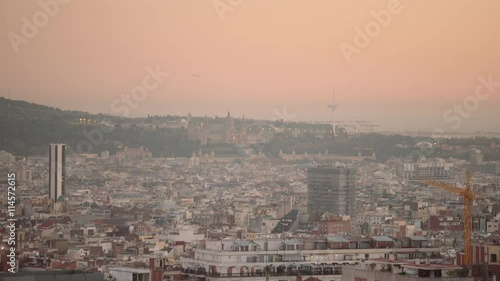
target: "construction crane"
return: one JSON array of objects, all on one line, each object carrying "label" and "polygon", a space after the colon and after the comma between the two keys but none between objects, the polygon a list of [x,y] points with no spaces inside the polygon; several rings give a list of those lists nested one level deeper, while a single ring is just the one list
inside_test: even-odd
[{"label": "construction crane", "polygon": [[426,179],[422,181],[428,185],[442,189],[462,196],[464,199],[464,214],[463,218],[464,222],[464,251],[465,255],[464,257],[466,265],[472,265],[472,206],[473,200],[481,198],[472,192],[471,187],[471,176],[470,172],[467,172],[466,177],[466,185],[465,189],[459,188],[442,182]]}]

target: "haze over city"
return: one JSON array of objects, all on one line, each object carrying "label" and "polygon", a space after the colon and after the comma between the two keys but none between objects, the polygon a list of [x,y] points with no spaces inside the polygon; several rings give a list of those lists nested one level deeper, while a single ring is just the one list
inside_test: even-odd
[{"label": "haze over city", "polygon": [[500,49],[500,1],[325,0],[0,0],[0,181],[0,281],[46,281],[69,280],[104,281],[497,281],[500,276]]},{"label": "haze over city", "polygon": [[[455,129],[454,122],[443,120],[443,114],[475,93],[480,76],[500,82],[500,43],[498,13],[500,2],[494,0],[481,2],[457,1],[425,2],[402,0],[397,5],[386,0],[365,2],[338,1],[234,1],[237,5],[216,7],[216,1],[142,1],[140,5],[133,1],[104,1],[69,1],[32,37],[16,45],[8,35],[1,42],[0,95],[6,97],[11,88],[11,98],[67,109],[112,114],[111,103],[141,83],[147,68],[157,66],[170,75],[130,112],[130,116],[145,116],[149,114],[165,114],[186,115],[189,111],[196,116],[224,116],[228,110],[238,117],[273,119],[273,109],[293,114],[295,121],[327,121],[332,113],[325,107],[332,100],[332,90],[336,90],[337,115],[339,120],[371,120],[386,130],[431,130],[438,126],[449,131],[499,131],[498,110],[500,103],[499,87],[485,100]],[[20,1],[9,0],[0,2],[0,34],[14,33],[22,37],[23,16],[33,22],[33,15],[41,9],[37,1]],[[374,19],[373,12],[377,13],[393,4],[397,7],[387,23],[366,45],[347,59],[341,47],[342,42],[355,47],[356,28],[363,30]]]}]

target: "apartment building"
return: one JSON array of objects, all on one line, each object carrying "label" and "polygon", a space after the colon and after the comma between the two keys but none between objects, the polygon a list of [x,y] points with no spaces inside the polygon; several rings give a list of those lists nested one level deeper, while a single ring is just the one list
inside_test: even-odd
[{"label": "apartment building", "polygon": [[455,175],[455,168],[453,163],[436,160],[431,160],[431,161],[404,163],[398,164],[396,167],[396,174],[400,179],[408,181],[417,181],[425,179],[440,180],[448,180],[452,179]]},{"label": "apartment building", "polygon": [[217,280],[223,278],[233,277],[248,280],[262,280],[263,276],[269,275],[271,280],[295,280],[295,275],[299,274],[304,278],[315,275],[324,275],[327,280],[340,280],[342,271],[340,265],[355,265],[367,259],[378,258],[386,258],[390,255],[395,255],[403,259],[413,259],[425,253],[439,252],[439,249],[425,247],[413,248],[409,247],[403,248],[391,238],[384,236],[377,236],[361,239],[349,239],[342,237],[327,236],[315,238],[264,239],[246,240],[203,240],[200,247],[193,249],[192,256],[181,259],[184,276],[203,277],[207,280]]},{"label": "apartment building", "polygon": [[356,213],[356,200],[355,202],[356,190],[355,181],[356,169],[331,167],[316,167],[307,169],[307,183],[308,187],[307,200],[307,208],[309,213],[324,213],[328,212],[337,215],[345,215],[354,216]]},{"label": "apartment building", "polygon": [[463,277],[457,276],[463,271],[462,267],[454,265],[434,264],[424,264],[419,262],[413,263],[406,261],[386,259],[375,259],[366,264],[351,268],[343,268],[342,281],[373,281],[380,280],[403,281],[412,281],[418,279],[433,281],[473,281],[474,277]]}]

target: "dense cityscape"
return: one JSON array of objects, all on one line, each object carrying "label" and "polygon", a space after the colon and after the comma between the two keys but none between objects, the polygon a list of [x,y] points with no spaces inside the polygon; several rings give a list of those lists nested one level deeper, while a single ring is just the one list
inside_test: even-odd
[{"label": "dense cityscape", "polygon": [[[187,157],[154,157],[146,146],[130,147],[118,142],[115,154],[105,150],[95,153],[70,152],[66,144],[48,143],[45,154],[23,156],[1,151],[2,174],[15,173],[16,207],[0,211],[5,223],[3,227],[2,269],[9,270],[9,217],[15,217],[16,267],[23,272],[54,270],[73,274],[100,273],[105,280],[223,280],[236,278],[240,280],[288,280],[297,276],[309,280],[343,280],[348,276],[364,276],[380,272],[424,277],[483,276],[485,265],[492,273],[499,269],[500,239],[499,231],[500,217],[499,188],[500,162],[486,161],[479,145],[473,144],[460,148],[469,152],[467,159],[440,158],[425,152],[430,147],[452,146],[415,140],[413,145],[400,143],[410,147],[412,152],[406,156],[377,161],[376,150],[361,150],[349,156],[327,151],[316,153],[279,152],[274,156],[265,145],[286,132],[287,122],[278,128],[262,122],[246,127],[244,118],[235,122],[229,113],[218,126],[208,127],[209,120],[197,123],[190,114],[169,122],[169,127],[183,130],[187,139],[200,142],[200,150]],[[359,135],[370,136],[376,132],[351,132],[337,124],[335,133],[314,132],[330,143],[345,143]],[[451,190],[448,185],[460,191],[469,188],[476,196],[472,203],[472,218],[466,215],[466,197]],[[464,229],[471,220],[472,264],[466,262]],[[302,131],[286,137],[300,139],[317,125],[304,123]],[[70,125],[91,130],[105,123],[81,124]],[[490,146],[500,146],[499,138],[491,138]],[[467,173],[471,175],[471,185],[466,187]],[[431,185],[428,181],[443,183],[445,187]],[[1,206],[10,205],[5,196]],[[151,118],[154,125],[161,118]],[[411,160],[412,154],[420,156]]]},{"label": "dense cityscape", "polygon": [[500,35],[500,1],[322,0],[311,1],[297,0],[142,0],[0,0],[0,214],[0,281],[500,281]]}]

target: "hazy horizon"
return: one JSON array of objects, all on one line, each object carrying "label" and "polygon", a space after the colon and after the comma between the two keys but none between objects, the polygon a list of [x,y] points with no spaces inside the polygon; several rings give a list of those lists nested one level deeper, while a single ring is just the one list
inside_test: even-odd
[{"label": "hazy horizon", "polygon": [[353,45],[357,27],[362,29],[375,19],[371,11],[378,12],[397,2],[379,0],[366,3],[322,0],[311,3],[297,0],[259,1],[242,1],[224,13],[222,20],[213,4],[229,1],[141,1],[72,1],[59,5],[59,9],[33,37],[13,48],[10,34],[22,35],[24,17],[33,23],[33,15],[43,10],[38,1],[21,1],[8,0],[0,2],[1,61],[0,96],[8,97],[8,88],[12,89],[10,98],[71,110],[116,114],[111,109],[112,102],[142,83],[148,68],[158,67],[169,75],[130,111],[131,118],[151,114],[209,116],[225,116],[229,110],[233,116],[260,119],[273,119],[286,108],[291,121],[327,121],[332,117],[327,105],[331,103],[334,87],[336,92],[337,120],[368,120],[381,125],[380,130],[432,130],[438,127],[450,131],[500,131],[500,87],[496,87],[456,128],[443,119],[443,113],[474,95],[480,76],[500,82],[500,38],[496,36],[500,26],[497,14],[500,2],[492,0],[478,3],[446,1],[428,3],[406,0],[399,1],[399,10],[371,41],[348,61],[340,47],[342,43]]}]

